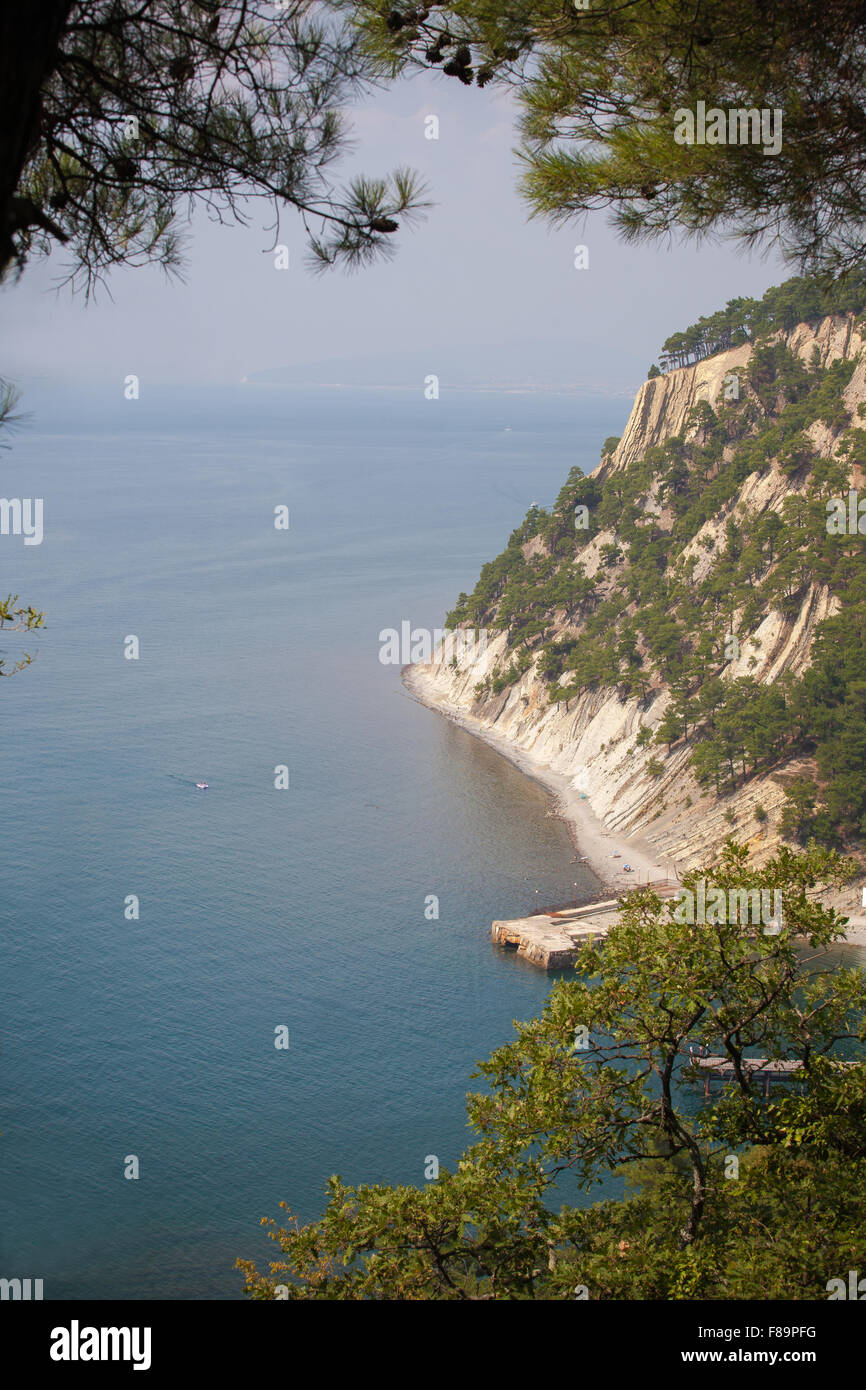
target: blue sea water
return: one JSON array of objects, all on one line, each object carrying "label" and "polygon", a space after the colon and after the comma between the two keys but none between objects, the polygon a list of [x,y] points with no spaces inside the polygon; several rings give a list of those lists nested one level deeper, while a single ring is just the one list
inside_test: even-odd
[{"label": "blue sea water", "polygon": [[[44,1279],[45,1298],[239,1298],[235,1257],[270,1258],[259,1220],[285,1199],[303,1221],[319,1213],[329,1173],[353,1182],[422,1183],[428,1154],[450,1167],[469,1140],[463,1101],[475,1063],[542,1007],[551,979],[490,946],[489,922],[544,901],[593,896],[595,880],[579,865],[545,791],[487,747],[409,698],[394,667],[380,664],[378,633],[405,620],[433,629],[534,503],[550,504],[573,464],[594,467],[602,439],[623,429],[626,400],[465,392],[428,403],[421,392],[146,390],[132,403],[116,387],[101,393],[31,391],[32,415],[0,462],[0,492],[44,499],[44,543],[0,537],[0,586],[48,612],[42,635],[0,635],[3,656],[35,652],[32,666],[2,685],[2,1064],[0,1275]],[[273,528],[276,505],[290,507],[290,531]],[[426,895],[439,896],[440,919],[425,919]],[[289,767],[289,790],[274,788],[274,768]],[[124,659],[127,636],[139,638],[140,659]],[[123,915],[129,894],[140,898],[139,920]],[[139,1159],[139,1180],[123,1177],[129,1155]],[[273,1046],[278,1026],[289,1029],[289,1050]]]}]

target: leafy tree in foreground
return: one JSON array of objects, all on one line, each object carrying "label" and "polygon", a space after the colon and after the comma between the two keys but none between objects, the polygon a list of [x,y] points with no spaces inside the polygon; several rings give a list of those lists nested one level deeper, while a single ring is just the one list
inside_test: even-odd
[{"label": "leafy tree in foreground", "polygon": [[[826,1297],[826,1283],[866,1256],[866,1065],[838,1066],[839,1044],[860,1058],[866,990],[859,970],[834,968],[824,948],[843,935],[843,920],[814,900],[815,883],[842,880],[850,870],[840,856],[813,848],[797,854],[784,850],[757,872],[744,848],[729,840],[717,867],[685,877],[692,890],[702,876],[722,890],[782,890],[784,922],[778,932],[735,920],[692,924],[676,920],[676,908],[646,889],[628,895],[602,950],[583,948],[574,980],[556,982],[541,1018],[517,1026],[517,1037],[479,1067],[489,1090],[469,1097],[469,1117],[479,1139],[450,1170],[425,1187],[348,1186],[334,1176],[325,1214],[308,1226],[267,1224],[282,1256],[262,1275],[252,1261],[238,1261],[252,1298],[333,1299],[513,1299],[595,1297]],[[720,1099],[685,1083],[690,1047],[705,1047],[732,1063],[735,1082]],[[744,1063],[750,1055],[801,1061],[803,1082],[773,1084],[769,1097]],[[630,1176],[631,1195],[589,1205],[584,1197],[616,1168]],[[739,1159],[739,1177],[731,1178],[731,1157]]]},{"label": "leafy tree in foreground", "polygon": [[[505,83],[515,86],[521,109],[523,188],[533,210],[560,222],[597,208],[611,208],[614,223],[628,240],[680,230],[696,235],[732,231],[751,243],[776,239],[803,264],[841,268],[863,260],[866,184],[862,153],[866,125],[865,12],[859,0],[731,0],[723,6],[706,0],[590,0],[585,8],[565,0],[456,0],[434,5],[405,0],[330,0],[338,8],[352,12],[385,72],[432,66],[465,86]],[[696,111],[699,100],[709,109],[782,112],[781,142],[730,143],[676,143],[676,112]]]},{"label": "leafy tree in foreground", "polygon": [[354,34],[312,0],[288,0],[280,6],[261,0],[30,0],[29,5],[0,6],[0,273],[59,243],[69,252],[72,277],[80,276],[88,288],[112,265],[157,262],[170,269],[179,265],[178,211],[202,202],[213,220],[244,221],[246,202],[255,195],[271,201],[275,244],[283,209],[297,210],[303,218],[315,264],[362,264],[391,249],[391,235],[421,207],[419,188],[406,170],[383,179],[355,178],[342,191],[331,184],[331,165],[346,148],[346,124],[341,110],[371,79],[371,66]]}]

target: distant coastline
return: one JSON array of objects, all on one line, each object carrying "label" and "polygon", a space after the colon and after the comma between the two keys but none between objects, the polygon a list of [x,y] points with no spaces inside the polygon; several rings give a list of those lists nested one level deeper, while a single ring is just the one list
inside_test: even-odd
[{"label": "distant coastline", "polygon": [[[635,387],[612,388],[593,383],[501,383],[495,382],[473,383],[447,383],[449,394],[526,395],[560,396],[587,399],[599,398],[633,400]],[[284,391],[336,390],[357,391],[419,393],[418,382],[308,381],[286,381],[268,380],[255,373],[240,379],[237,385]]]}]

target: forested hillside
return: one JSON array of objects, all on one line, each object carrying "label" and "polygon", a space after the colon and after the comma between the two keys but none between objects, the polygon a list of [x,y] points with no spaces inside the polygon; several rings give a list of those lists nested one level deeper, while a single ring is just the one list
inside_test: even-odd
[{"label": "forested hillside", "polygon": [[[605,442],[601,467],[590,477],[573,468],[551,510],[532,508],[499,557],[484,566],[472,595],[462,594],[447,623],[479,625],[507,633],[507,653],[474,689],[482,706],[532,672],[543,685],[546,703],[568,702],[584,692],[608,688],[623,700],[636,696],[648,716],[662,692],[670,695],[662,720],[647,718],[636,743],[660,749],[646,766],[650,776],[662,774],[661,751],[688,746],[690,766],[702,787],[722,795],[796,758],[802,771],[789,781],[780,831],[789,839],[850,847],[866,837],[866,569],[853,489],[860,487],[866,456],[866,392],[852,386],[859,354],[821,364],[817,348],[806,361],[790,348],[778,323],[791,330],[790,311],[844,304],[853,332],[866,299],[863,282],[823,290],[809,281],[793,281],[764,297],[764,315],[744,364],[712,402],[702,399],[690,411],[684,428],[622,467],[615,463],[616,439]],[[764,681],[743,669],[751,638],[772,613],[790,627],[819,594],[829,614],[816,627],[808,661]]]},{"label": "forested hillside", "polygon": [[800,323],[814,321],[834,313],[861,312],[866,304],[866,272],[859,270],[842,280],[828,281],[811,277],[796,277],[768,290],[760,300],[746,297],[733,298],[723,309],[709,316],[703,316],[683,331],[671,334],[661,347],[660,364],[666,370],[686,365],[743,343],[757,341],[774,331],[788,332]]}]

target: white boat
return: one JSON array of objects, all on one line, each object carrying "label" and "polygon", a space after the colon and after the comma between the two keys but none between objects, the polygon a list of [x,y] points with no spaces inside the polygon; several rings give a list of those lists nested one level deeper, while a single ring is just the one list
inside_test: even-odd
[{"label": "white boat", "polygon": [[208,789],[208,782],[198,782],[195,784],[197,789],[201,789],[203,790]]}]

